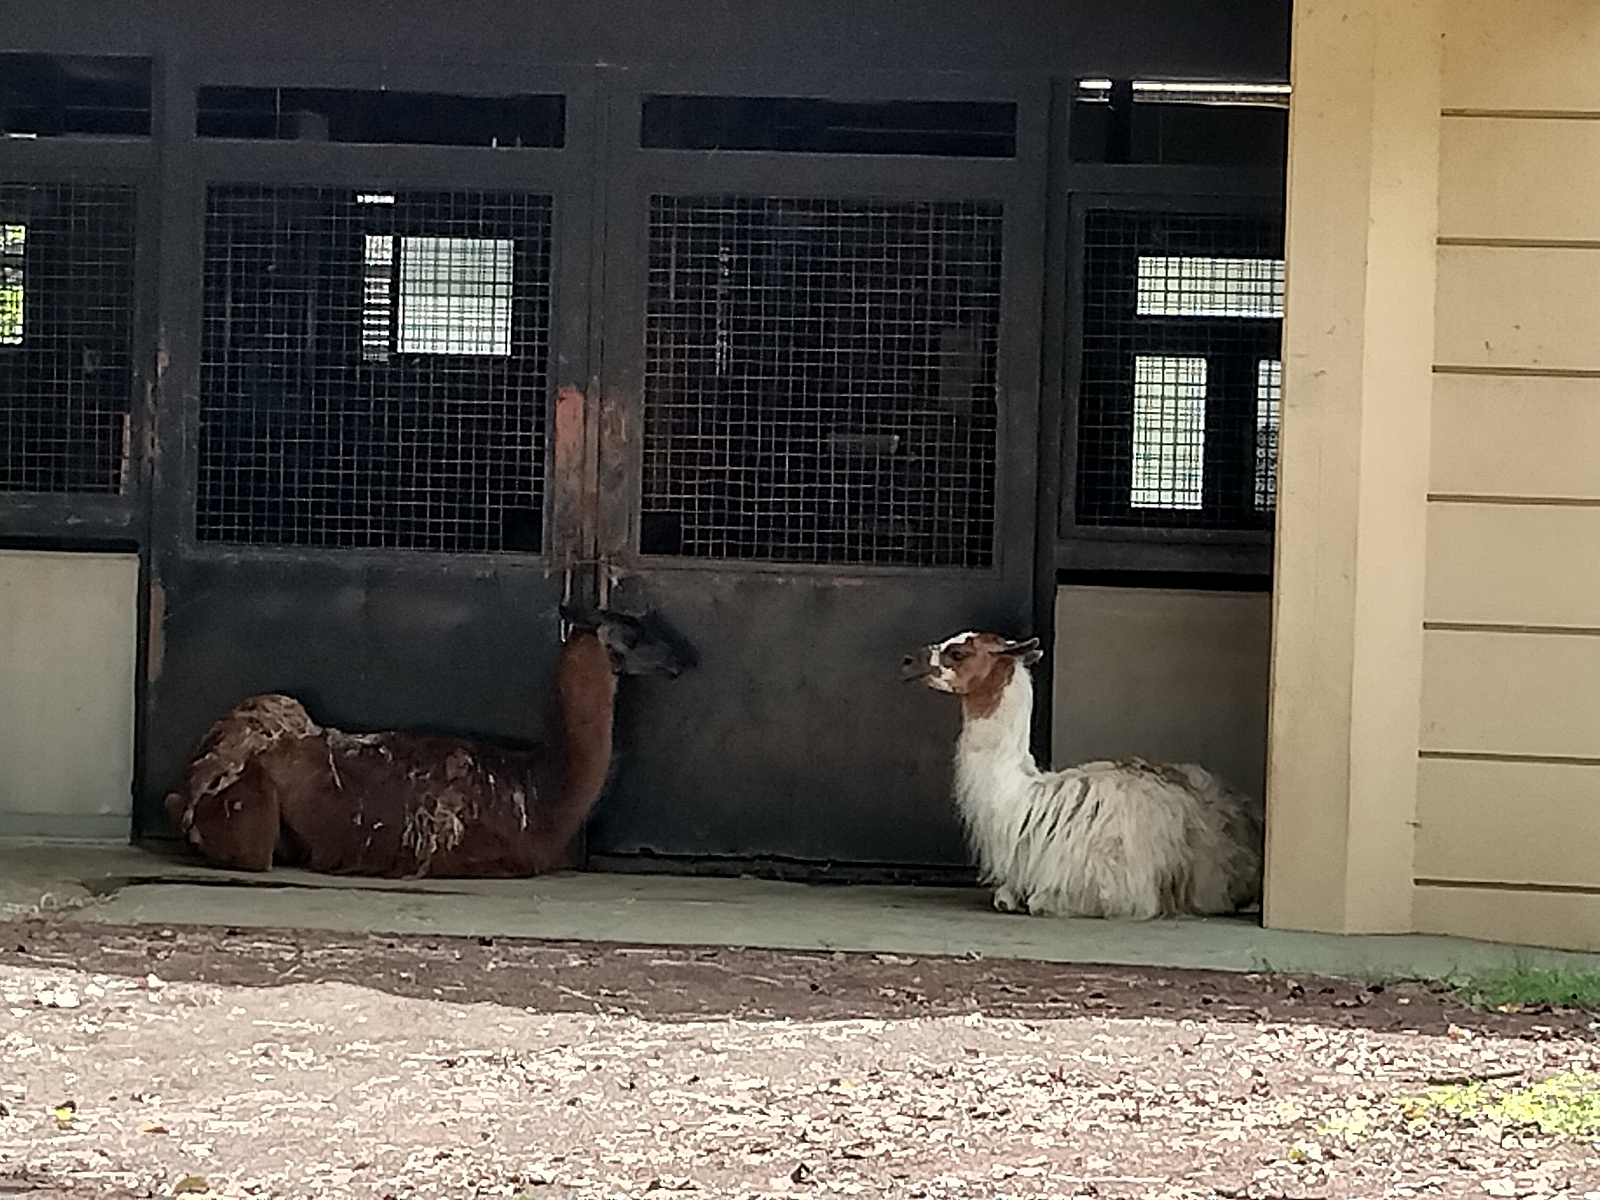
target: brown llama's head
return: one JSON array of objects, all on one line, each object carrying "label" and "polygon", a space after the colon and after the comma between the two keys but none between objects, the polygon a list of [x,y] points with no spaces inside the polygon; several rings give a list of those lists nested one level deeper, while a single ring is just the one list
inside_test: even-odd
[{"label": "brown llama's head", "polygon": [[604,608],[588,613],[564,606],[561,615],[576,628],[592,630],[607,653],[612,670],[617,676],[663,675],[673,679],[694,664],[694,656],[686,643],[655,614],[633,616]]},{"label": "brown llama's head", "polygon": [[901,677],[907,681],[918,680],[933,689],[975,699],[997,699],[1019,663],[1026,668],[1042,657],[1038,638],[1015,641],[994,633],[969,631],[957,634],[941,642],[923,647],[905,657]]}]

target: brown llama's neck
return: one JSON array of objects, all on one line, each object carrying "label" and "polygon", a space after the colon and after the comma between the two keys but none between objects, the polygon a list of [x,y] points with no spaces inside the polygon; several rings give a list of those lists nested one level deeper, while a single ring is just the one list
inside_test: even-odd
[{"label": "brown llama's neck", "polygon": [[617,680],[611,669],[609,655],[594,631],[574,631],[565,643],[559,659],[556,682],[561,760],[559,791],[554,803],[547,811],[540,834],[551,854],[558,855],[566,849],[600,796],[611,762],[614,708]]}]

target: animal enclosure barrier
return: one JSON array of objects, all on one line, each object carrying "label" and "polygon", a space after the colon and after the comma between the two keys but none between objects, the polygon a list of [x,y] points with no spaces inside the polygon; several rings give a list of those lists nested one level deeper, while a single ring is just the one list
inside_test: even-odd
[{"label": "animal enclosure barrier", "polygon": [[0,492],[118,493],[125,485],[132,383],[131,343],[133,319],[134,192],[128,187],[64,183],[0,186],[0,392],[8,401],[0,410]]},{"label": "animal enclosure barrier", "polygon": [[1274,508],[1284,271],[1282,220],[1265,217],[1116,210],[1088,210],[1083,229],[1083,351],[1077,434],[1076,519],[1086,525],[1250,530],[1270,528]]},{"label": "animal enclosure barrier", "polygon": [[992,561],[995,516],[996,368],[1000,303],[1001,214],[998,205],[955,201],[889,202],[775,197],[656,197],[651,200],[645,380],[645,440],[640,552],[647,554],[792,562],[981,567]]},{"label": "animal enclosure barrier", "polygon": [[[1270,410],[1277,318],[1261,310],[1260,279],[1217,263],[1280,259],[1282,109],[1253,105],[1286,73],[1287,15],[1274,0],[1239,0],[1222,19],[1164,0],[1159,22],[1131,17],[1125,6],[1012,0],[909,14],[882,0],[761,10],[685,0],[665,25],[653,6],[489,5],[471,22],[447,5],[392,0],[376,24],[335,5],[265,0],[252,20],[191,0],[123,13],[83,0],[17,7],[0,40],[0,538],[14,548],[138,551],[135,833],[170,835],[162,801],[215,716],[249,694],[289,693],[334,729],[417,729],[524,744],[544,741],[563,599],[592,592],[622,610],[655,612],[703,656],[670,690],[640,679],[617,708],[617,768],[587,830],[589,862],[947,879],[968,865],[948,790],[949,742],[892,671],[903,646],[973,625],[1050,636],[1050,597],[1069,573],[1265,575],[1270,557]],[[1162,283],[1233,299],[1150,301]],[[1218,86],[1173,92],[1166,76]]]},{"label": "animal enclosure barrier", "polygon": [[365,192],[354,189],[217,186],[208,190],[197,534],[202,541],[310,546],[537,552],[542,548],[552,205],[549,196],[478,192]]}]

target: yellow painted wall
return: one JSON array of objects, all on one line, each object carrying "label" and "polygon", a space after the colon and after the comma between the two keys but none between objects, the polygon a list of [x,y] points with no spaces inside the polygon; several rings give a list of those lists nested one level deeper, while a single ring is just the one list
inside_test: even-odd
[{"label": "yellow painted wall", "polygon": [[1600,950],[1600,203],[1600,6],[1589,0],[1453,0],[1445,5],[1441,133],[1436,357],[1427,530],[1424,669],[1415,866],[1417,927],[1422,930]]},{"label": "yellow painted wall", "polygon": [[134,555],[0,550],[0,836],[79,836],[127,838],[131,814],[138,561]]},{"label": "yellow painted wall", "polygon": [[1274,601],[1264,920],[1269,926],[1343,932],[1408,931],[1413,927],[1413,835],[1418,783],[1418,740],[1424,659],[1423,600],[1433,353],[1441,88],[1439,32],[1445,0],[1296,0],[1288,179],[1287,273]]},{"label": "yellow painted wall", "polygon": [[1265,748],[1270,598],[1266,593],[1071,585],[1057,589],[1053,663],[1052,754],[1055,767],[1096,759],[1133,757],[1201,763],[1253,797],[1262,795]]},{"label": "yellow painted wall", "polygon": [[1600,202],[1600,3],[1583,0],[1296,0],[1290,145],[1288,264],[1268,780],[1267,923],[1285,927],[1342,930],[1405,929],[1600,950]]}]

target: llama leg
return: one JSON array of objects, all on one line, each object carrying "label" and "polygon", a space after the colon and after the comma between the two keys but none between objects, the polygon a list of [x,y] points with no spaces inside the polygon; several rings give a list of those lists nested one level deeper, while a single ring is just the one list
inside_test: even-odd
[{"label": "llama leg", "polygon": [[998,911],[1008,913],[1015,913],[1027,911],[1026,903],[1009,884],[1002,884],[995,889],[993,896],[993,906]]}]

